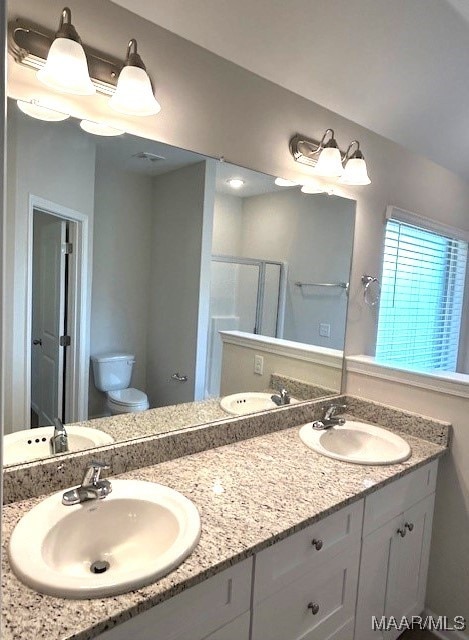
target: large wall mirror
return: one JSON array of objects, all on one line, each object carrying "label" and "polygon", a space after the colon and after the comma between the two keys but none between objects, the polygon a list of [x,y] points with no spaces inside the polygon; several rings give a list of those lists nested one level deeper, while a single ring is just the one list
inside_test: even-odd
[{"label": "large wall mirror", "polygon": [[[125,412],[125,417],[104,423],[93,419],[94,438],[82,425],[69,429],[69,439],[76,450],[117,441],[226,418],[232,413],[268,408],[254,402],[254,395],[265,393],[274,408],[282,400],[281,391],[285,388],[293,402],[340,393],[348,291],[355,218],[355,202],[339,196],[302,194],[299,187],[277,187],[273,177],[125,133],[117,136],[93,135],[72,118],[59,122],[45,122],[25,115],[11,99],[8,106],[7,291],[5,433],[10,443],[5,449],[6,465],[50,456],[49,439],[54,418],[70,424]],[[219,399],[244,394],[241,403],[222,406]],[[149,408],[136,427],[135,412]]]}]

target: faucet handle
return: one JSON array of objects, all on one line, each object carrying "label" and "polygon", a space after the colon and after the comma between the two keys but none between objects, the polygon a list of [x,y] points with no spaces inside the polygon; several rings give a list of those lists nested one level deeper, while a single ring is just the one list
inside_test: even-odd
[{"label": "faucet handle", "polygon": [[324,408],[326,409],[324,417],[325,419],[329,419],[336,415],[337,413],[338,412],[343,411],[347,409],[347,405],[345,404],[337,404],[333,403]]},{"label": "faucet handle", "polygon": [[85,471],[82,482],[82,486],[96,486],[100,480],[100,475],[102,470],[106,470],[110,468],[109,464],[98,461],[91,461],[86,468]]}]

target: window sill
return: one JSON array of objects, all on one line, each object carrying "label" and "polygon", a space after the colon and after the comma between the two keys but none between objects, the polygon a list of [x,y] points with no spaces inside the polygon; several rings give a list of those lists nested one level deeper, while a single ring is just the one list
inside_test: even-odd
[{"label": "window sill", "polygon": [[346,367],[347,373],[355,373],[420,388],[456,396],[469,398],[469,375],[465,374],[448,372],[416,372],[386,364],[376,362],[375,357],[360,355],[346,356]]}]

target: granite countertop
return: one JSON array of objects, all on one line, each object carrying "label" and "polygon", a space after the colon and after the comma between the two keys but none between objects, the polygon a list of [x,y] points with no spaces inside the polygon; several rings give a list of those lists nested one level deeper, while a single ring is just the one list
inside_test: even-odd
[{"label": "granite countertop", "polygon": [[362,466],[345,463],[323,457],[305,447],[298,437],[298,427],[272,433],[123,474],[119,477],[153,481],[172,487],[191,499],[200,511],[202,526],[200,542],[192,554],[174,571],[154,584],[124,595],[92,600],[68,600],[38,594],[20,583],[12,573],[7,558],[6,547],[11,531],[22,515],[42,499],[36,498],[5,506],[3,513],[3,532],[2,585],[3,605],[2,640],[63,640],[67,638],[87,640],[230,566],[371,492],[411,470],[443,454],[447,448],[409,435],[404,436],[412,447],[412,457],[403,463],[389,466]]}]

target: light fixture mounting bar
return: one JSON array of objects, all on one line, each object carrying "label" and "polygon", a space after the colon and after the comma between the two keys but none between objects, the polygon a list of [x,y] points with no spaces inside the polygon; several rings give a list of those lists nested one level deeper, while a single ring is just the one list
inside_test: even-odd
[{"label": "light fixture mounting bar", "polygon": [[[18,63],[29,67],[38,70],[44,67],[49,50],[54,38],[53,33],[37,25],[30,24],[19,18],[9,24],[9,52]],[[83,44],[87,59],[90,77],[98,92],[108,95],[113,95],[115,91],[119,74],[124,65],[122,61],[111,59],[106,55]]]},{"label": "light fixture mounting bar", "polygon": [[[291,138],[289,145],[290,151],[295,161],[312,167],[316,166],[319,156],[320,151],[324,148],[319,141],[309,138],[300,134],[297,134]],[[344,154],[340,151],[342,158]]]}]

